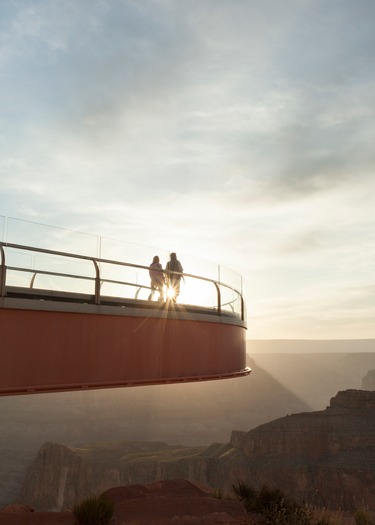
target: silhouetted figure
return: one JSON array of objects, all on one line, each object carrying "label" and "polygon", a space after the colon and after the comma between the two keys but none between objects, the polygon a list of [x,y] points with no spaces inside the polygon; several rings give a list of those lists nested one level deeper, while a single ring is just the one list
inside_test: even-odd
[{"label": "silhouetted figure", "polygon": [[[168,292],[169,296],[173,302],[176,302],[178,296],[180,292],[180,283],[182,276],[183,269],[180,261],[178,261],[176,253],[170,253],[170,260],[167,264],[165,269],[169,271],[166,276],[167,278]],[[173,273],[178,272],[180,273]]]},{"label": "silhouetted figure", "polygon": [[165,282],[164,275],[158,256],[154,256],[153,261],[149,267],[149,273],[151,281],[151,292],[147,300],[152,300],[155,292],[159,292],[159,302],[162,302],[164,299],[164,292],[163,290]]}]

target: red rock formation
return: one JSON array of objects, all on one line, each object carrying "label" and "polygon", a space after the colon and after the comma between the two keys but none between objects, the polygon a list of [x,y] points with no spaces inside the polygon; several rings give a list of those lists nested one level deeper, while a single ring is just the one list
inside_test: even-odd
[{"label": "red rock formation", "polygon": [[[202,485],[184,480],[175,480],[157,482],[152,484],[110,488],[106,493],[115,503],[114,519],[110,522],[114,525],[122,525],[126,523],[136,523],[140,525],[212,525],[220,523],[243,523],[247,515],[240,500],[217,499],[211,489]],[[0,525],[73,525],[75,521],[72,512],[32,512],[30,508],[27,513],[19,506],[10,508],[4,508],[0,513]]]},{"label": "red rock formation", "polygon": [[33,508],[29,506],[20,504],[10,504],[5,506],[5,507],[1,509],[1,512],[8,513],[27,513],[34,512]]},{"label": "red rock formation", "polygon": [[115,501],[115,514],[116,522],[130,522],[135,521],[141,525],[155,525],[173,523],[173,525],[208,525],[220,523],[232,523],[236,520],[243,521],[247,515],[242,505],[239,501],[216,498],[212,490],[204,486],[185,480],[159,481],[152,484],[127,487],[119,487],[107,490],[106,494]]}]

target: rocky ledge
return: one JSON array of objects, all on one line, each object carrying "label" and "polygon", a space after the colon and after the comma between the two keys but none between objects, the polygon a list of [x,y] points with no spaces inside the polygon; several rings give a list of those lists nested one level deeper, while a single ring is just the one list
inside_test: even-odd
[{"label": "rocky ledge", "polygon": [[[110,524],[114,525],[122,525],[126,523],[137,523],[137,525],[212,525],[220,523],[243,523],[246,518],[252,519],[246,513],[241,502],[237,500],[230,500],[217,498],[211,488],[185,480],[169,480],[150,484],[111,488],[104,492],[113,500],[115,507],[114,517]],[[0,525],[72,525],[76,522],[73,515],[70,511],[60,512],[35,512],[29,507],[12,505],[5,508],[0,512]],[[254,518],[253,523],[262,523]]]}]

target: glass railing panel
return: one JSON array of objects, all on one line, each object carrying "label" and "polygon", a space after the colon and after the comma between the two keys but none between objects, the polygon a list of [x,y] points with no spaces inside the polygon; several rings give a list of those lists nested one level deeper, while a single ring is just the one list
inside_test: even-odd
[{"label": "glass railing panel", "polygon": [[95,268],[92,260],[87,260],[56,255],[48,254],[45,255],[37,253],[33,259],[33,268],[42,271],[47,271],[55,273],[60,273],[69,274],[73,276],[91,277],[95,277]]},{"label": "glass railing panel", "polygon": [[[6,286],[23,287],[29,288],[32,277],[32,273],[30,269],[33,267],[33,257],[31,253],[18,250],[5,248],[4,250],[5,254],[5,264],[7,268],[6,275],[6,280],[5,282]],[[14,270],[11,268],[19,268],[20,270]],[[30,270],[27,272],[21,270]]]},{"label": "glass railing panel", "polygon": [[199,306],[209,308],[217,308],[218,302],[217,290],[214,283],[186,276],[181,280],[180,289],[180,295],[178,298],[178,303],[182,304]]},{"label": "glass railing panel", "polygon": [[114,280],[126,282],[131,282],[135,284],[149,284],[148,269],[142,268],[135,266],[128,266],[125,264],[119,265],[100,262],[100,271],[101,279],[106,280]]},{"label": "glass railing panel", "polygon": [[152,262],[154,255],[159,255],[161,261],[163,256],[157,248],[139,245],[134,243],[129,243],[104,237],[100,237],[99,258],[130,263],[148,267]]},{"label": "glass railing panel", "polygon": [[[92,261],[60,256],[36,254],[33,261],[33,268],[35,271],[35,276],[33,284],[33,288],[39,288],[78,293],[94,294],[95,288],[95,269]],[[58,274],[65,274],[64,276]]]},{"label": "glass railing panel", "polygon": [[49,290],[57,292],[62,292],[84,294],[94,296],[95,290],[95,286],[94,279],[85,279],[81,277],[69,277],[57,275],[37,274],[32,287],[39,290]]},{"label": "glass railing panel", "polygon": [[[6,286],[21,286],[29,288],[37,288],[70,292],[83,293],[94,293],[95,287],[94,283],[95,271],[92,261],[88,260],[83,260],[51,255],[19,250],[10,248],[6,248],[6,264],[7,268],[6,281]],[[57,274],[62,274],[69,275],[69,277],[62,277]]]},{"label": "glass railing panel", "polygon": [[100,261],[99,264],[100,268],[100,272],[101,278],[105,280],[109,280],[130,281],[136,283],[141,282],[145,283],[149,281],[148,273],[148,269],[140,268],[136,266],[128,265],[124,263],[122,264],[113,264]]},{"label": "glass railing panel", "polygon": [[230,286],[241,292],[242,290],[242,278],[240,274],[233,270],[226,267],[222,265],[220,265],[219,272],[220,270],[220,275],[218,280],[222,283]]},{"label": "glass railing panel", "polygon": [[[148,267],[152,262],[154,256],[158,255],[163,269],[165,268],[170,258],[170,252],[156,247],[145,246],[116,240],[108,238],[100,237],[100,258],[125,262]],[[177,256],[181,263],[185,273],[193,274],[210,279],[218,280],[219,276],[218,264],[193,256],[177,252]]]},{"label": "glass railing panel", "polygon": [[33,263],[34,255],[30,252],[20,250],[11,248],[5,248],[5,262],[7,267],[11,267],[24,268],[33,269]]},{"label": "glass railing panel", "polygon": [[15,287],[30,288],[30,284],[32,280],[34,274],[30,271],[21,271],[17,270],[7,269],[6,278],[6,286]]},{"label": "glass railing panel", "polygon": [[[181,253],[182,254],[177,253],[177,257],[180,261],[184,271],[186,273],[214,280],[218,280],[219,275],[218,270],[218,264],[196,257],[188,255]],[[162,267],[164,268],[169,259],[169,253],[166,260]]]},{"label": "glass railing panel", "polygon": [[115,283],[102,282],[101,284],[100,293],[102,302],[105,302],[106,299],[111,298],[111,299],[115,298],[119,300],[124,299],[147,299],[148,293],[146,292],[139,297],[140,290],[139,289],[140,287],[136,285],[131,285],[118,283],[114,284]]},{"label": "glass railing panel", "polygon": [[235,291],[230,288],[220,285],[221,299],[221,307],[222,311],[241,316],[242,308],[241,295]]},{"label": "glass railing panel", "polygon": [[17,244],[39,248],[65,252],[94,257],[98,254],[98,237],[94,235],[74,231],[70,230],[13,218],[8,218],[6,228],[6,240],[8,243]]},{"label": "glass railing panel", "polygon": [[[146,299],[150,292],[149,288],[150,284],[148,273],[148,269],[129,267],[125,265],[118,265],[103,263],[101,261],[100,266],[101,290],[101,295],[104,296]],[[146,291],[141,290],[146,286]]]}]

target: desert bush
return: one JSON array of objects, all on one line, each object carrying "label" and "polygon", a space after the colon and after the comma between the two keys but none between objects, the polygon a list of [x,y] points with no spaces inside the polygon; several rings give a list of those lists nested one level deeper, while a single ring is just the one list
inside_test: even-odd
[{"label": "desert bush", "polygon": [[274,495],[270,494],[270,499],[266,500],[262,499],[261,504],[258,508],[257,512],[258,512],[265,516],[268,522],[273,525],[313,525],[311,509],[305,504],[301,505],[299,504],[291,498],[284,496],[278,492]]},{"label": "desert bush", "polygon": [[214,489],[214,493],[213,494],[215,498],[220,499],[224,499],[224,493],[222,488],[217,488],[219,489]]},{"label": "desert bush", "polygon": [[357,525],[375,525],[375,518],[373,514],[367,509],[362,507],[362,508],[357,509],[354,515],[355,523]]},{"label": "desert bush", "polygon": [[73,507],[73,514],[79,525],[107,525],[110,521],[114,512],[114,503],[106,495],[101,495],[99,496],[94,496],[84,499]]},{"label": "desert bush", "polygon": [[314,525],[329,525],[333,524],[332,520],[328,517],[322,516],[313,522]]},{"label": "desert bush", "polygon": [[232,487],[234,493],[236,497],[242,501],[247,512],[255,512],[257,492],[255,489],[244,483],[241,481],[237,484]]},{"label": "desert bush", "polygon": [[309,525],[311,522],[311,515],[306,506],[299,504],[291,498],[287,496],[279,489],[271,489],[265,485],[258,491],[241,482],[233,488],[235,494],[243,503],[246,511],[262,514],[271,525]]},{"label": "desert bush", "polygon": [[311,506],[305,503],[301,504],[278,489],[271,489],[265,485],[258,491],[241,482],[233,487],[234,493],[243,503],[246,511],[262,514],[270,525],[334,525],[329,516],[324,514],[317,515],[312,509]]}]

